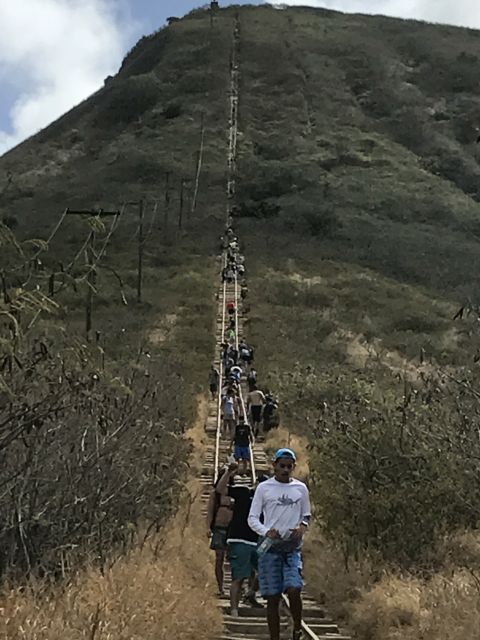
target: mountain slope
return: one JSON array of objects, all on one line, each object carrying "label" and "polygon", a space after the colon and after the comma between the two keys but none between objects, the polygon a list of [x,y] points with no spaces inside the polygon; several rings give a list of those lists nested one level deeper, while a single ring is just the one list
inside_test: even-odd
[{"label": "mountain slope", "polygon": [[[128,204],[103,263],[121,277],[129,304],[126,309],[111,271],[98,275],[96,329],[111,331],[111,359],[132,367],[143,339],[164,367],[156,375],[178,379],[179,405],[172,408],[168,394],[158,399],[170,421],[191,419],[213,345],[205,329],[212,322],[216,242],[226,212],[226,167],[229,73],[235,15],[239,21],[240,121],[238,179],[235,214],[248,259],[251,314],[247,334],[256,346],[262,381],[280,396],[284,425],[310,439],[317,500],[334,535],[350,549],[369,548],[404,566],[429,561],[423,555],[439,535],[476,521],[469,505],[476,504],[480,489],[475,481],[477,408],[464,400],[477,375],[479,356],[477,275],[480,260],[477,126],[480,120],[480,88],[476,73],[480,51],[478,31],[303,8],[276,9],[265,7],[234,7],[219,11],[212,27],[208,12],[201,10],[141,41],[126,58],[118,75],[96,94],[54,124],[0,159],[1,216],[18,220],[18,235],[46,237],[65,206],[120,208],[123,202],[147,198],[149,236],[145,255],[145,303],[135,305],[139,211]],[[87,230],[84,222],[70,218],[42,257],[46,275],[81,249]],[[67,311],[61,321],[80,333],[84,289],[58,298]],[[204,123],[204,146],[197,209],[190,210]],[[464,385],[461,397],[445,394],[445,376],[456,377]],[[400,533],[396,517],[407,496],[415,507],[403,514]],[[127,348],[114,353],[128,327]],[[166,173],[169,177],[169,209],[165,210]],[[179,219],[182,178],[184,199],[183,218]],[[353,473],[338,478],[337,465]],[[461,305],[466,307],[462,318],[452,320]],[[361,529],[355,519],[360,511],[364,516]],[[433,432],[441,444],[428,439]]]}]

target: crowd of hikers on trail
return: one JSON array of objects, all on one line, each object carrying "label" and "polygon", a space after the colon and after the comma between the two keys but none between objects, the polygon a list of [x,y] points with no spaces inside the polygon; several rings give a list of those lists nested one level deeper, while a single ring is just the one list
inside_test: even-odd
[{"label": "crowd of hikers on trail", "polygon": [[[311,517],[308,487],[302,482],[293,478],[296,462],[296,453],[288,448],[278,449],[272,459],[273,475],[267,469],[257,473],[250,486],[245,485],[253,446],[256,440],[262,440],[269,430],[279,425],[278,403],[273,396],[260,388],[254,363],[254,349],[243,339],[238,342],[236,321],[237,315],[236,300],[224,300],[228,317],[225,342],[221,344],[220,360],[223,378],[214,364],[209,371],[209,386],[212,400],[218,401],[221,412],[221,434],[229,443],[230,456],[219,472],[209,498],[207,517],[207,526],[211,549],[215,551],[215,573],[219,597],[224,596],[224,567],[227,559],[231,570],[230,603],[230,616],[238,617],[241,606],[264,608],[264,604],[257,599],[258,590],[266,602],[268,623],[271,640],[280,640],[280,605],[283,593],[287,596],[293,623],[293,640],[300,640],[302,633],[302,545]],[[240,253],[239,241],[229,226],[221,240],[221,249],[225,256],[225,266],[222,272],[222,281],[231,284],[242,280],[240,298],[245,300],[248,290],[245,280],[244,256]],[[246,406],[242,406],[241,384],[247,386]],[[242,596],[245,582],[247,587]]]}]

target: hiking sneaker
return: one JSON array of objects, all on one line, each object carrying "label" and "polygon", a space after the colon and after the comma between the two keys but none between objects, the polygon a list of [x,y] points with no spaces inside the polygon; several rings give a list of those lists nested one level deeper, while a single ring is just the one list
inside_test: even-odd
[{"label": "hiking sneaker", "polygon": [[238,608],[231,608],[230,612],[230,616],[235,618],[239,617],[239,613]]}]

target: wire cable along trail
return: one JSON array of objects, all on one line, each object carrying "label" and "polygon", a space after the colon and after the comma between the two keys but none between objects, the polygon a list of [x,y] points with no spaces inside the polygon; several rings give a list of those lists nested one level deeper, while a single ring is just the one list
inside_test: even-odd
[{"label": "wire cable along trail", "polygon": [[[246,284],[244,259],[240,252],[240,242],[233,229],[232,204],[236,187],[235,179],[237,154],[239,90],[239,60],[240,24],[237,17],[234,26],[233,48],[231,60],[231,79],[229,93],[230,115],[228,133],[228,159],[227,204],[225,233],[222,237],[222,251],[219,263],[221,278],[217,295],[216,338],[216,349],[213,367],[217,372],[217,384],[213,386],[205,428],[209,441],[201,482],[203,487],[202,501],[205,518],[211,515],[208,509],[212,500],[212,488],[227,471],[228,464],[232,464],[232,434],[236,428],[232,425],[229,429],[224,419],[224,399],[229,389],[235,389],[237,407],[236,411],[238,422],[250,423],[245,400],[247,389],[247,373],[251,368],[251,362],[244,362],[239,353],[244,343],[244,313],[243,300],[247,290]],[[219,593],[218,605],[221,609],[224,617],[224,631],[214,640],[270,640],[270,635],[267,621],[266,602],[256,602],[256,584],[251,585],[250,598],[242,601],[238,609],[233,612],[229,598],[232,579],[228,558],[218,563],[219,557],[217,553],[216,571],[220,570],[223,575],[223,592]],[[330,619],[326,610],[308,595],[308,589],[303,596],[303,619],[301,636],[303,640],[349,640],[349,636],[343,635],[334,621]],[[257,472],[268,471],[271,466],[264,449],[261,436],[251,439],[249,464],[244,463],[243,474],[235,476],[234,487],[253,487],[257,484]],[[292,636],[288,597],[282,597],[280,631],[281,639]],[[238,374],[237,383],[232,375],[238,363],[241,370]],[[233,364],[228,355],[233,351],[238,360]],[[296,632],[295,640],[301,638]]]}]

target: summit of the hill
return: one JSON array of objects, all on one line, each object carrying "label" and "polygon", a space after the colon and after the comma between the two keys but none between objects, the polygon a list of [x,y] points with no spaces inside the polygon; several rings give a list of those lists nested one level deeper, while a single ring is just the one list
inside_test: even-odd
[{"label": "summit of the hill", "polygon": [[239,194],[236,202],[240,216],[269,219],[268,226],[288,243],[321,238],[324,255],[368,267],[401,281],[427,286],[460,297],[473,294],[477,286],[469,275],[480,267],[478,207],[480,176],[477,141],[480,118],[480,85],[478,78],[480,31],[375,16],[349,15],[323,9],[289,7],[279,11],[270,6],[222,8],[211,23],[209,11],[201,9],[141,40],[126,57],[118,74],[88,100],[0,159],[0,172],[4,185],[1,204],[3,216],[14,211],[25,231],[48,224],[49,213],[65,204],[117,204],[127,189],[133,197],[156,194],[161,177],[168,172],[177,187],[182,178],[192,181],[202,119],[205,125],[205,154],[203,188],[199,195],[199,220],[210,217],[224,197],[225,160],[225,126],[233,20],[238,12],[241,25],[241,65]]}]

